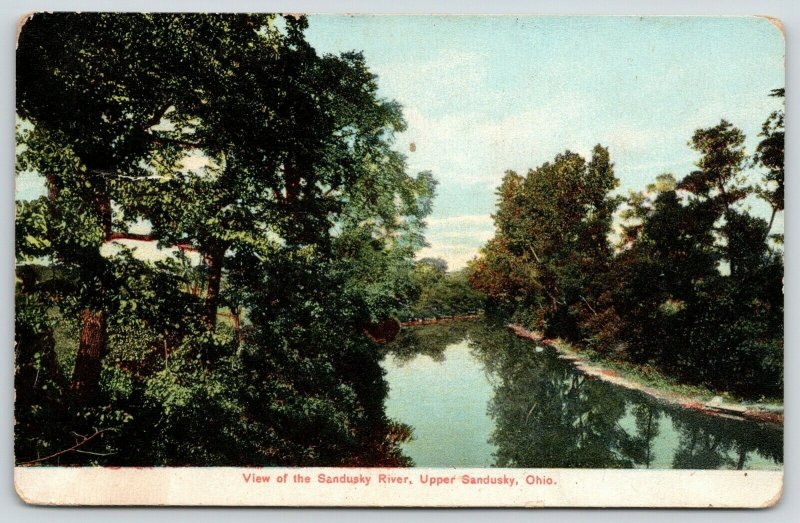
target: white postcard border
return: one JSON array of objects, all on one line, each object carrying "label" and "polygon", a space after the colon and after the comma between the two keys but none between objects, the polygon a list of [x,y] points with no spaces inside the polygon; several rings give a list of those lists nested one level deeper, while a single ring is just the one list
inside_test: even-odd
[{"label": "white postcard border", "polygon": [[323,468],[198,467],[168,468],[15,467],[15,484],[18,495],[27,503],[45,505],[277,506],[426,507],[660,507],[767,508],[777,503],[783,493],[783,471],[557,469]]}]

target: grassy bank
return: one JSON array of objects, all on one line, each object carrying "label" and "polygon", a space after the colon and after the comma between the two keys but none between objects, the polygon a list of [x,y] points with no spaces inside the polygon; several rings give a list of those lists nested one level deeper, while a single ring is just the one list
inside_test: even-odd
[{"label": "grassy bank", "polygon": [[627,388],[640,391],[658,399],[711,415],[745,418],[783,424],[783,401],[779,398],[761,398],[757,401],[747,401],[735,397],[724,391],[717,391],[701,386],[682,383],[650,366],[644,366],[610,359],[590,350],[580,348],[562,339],[546,339],[539,333],[528,330],[518,325],[507,326],[518,336],[555,349],[563,359],[570,360],[578,370],[587,375]]}]

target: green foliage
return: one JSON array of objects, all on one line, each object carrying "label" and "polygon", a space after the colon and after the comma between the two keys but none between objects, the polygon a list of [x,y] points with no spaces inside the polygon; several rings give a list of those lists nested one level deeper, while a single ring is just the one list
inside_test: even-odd
[{"label": "green foliage", "polygon": [[625,349],[619,356],[655,366],[685,381],[752,398],[763,395],[778,396],[782,393],[782,371],[775,364],[775,348],[782,345],[782,258],[767,243],[769,225],[763,219],[749,215],[734,204],[752,191],[740,175],[745,165],[742,133],[723,120],[719,126],[696,132],[692,143],[701,154],[699,169],[676,184],[689,194],[682,199],[675,190],[665,186],[653,196],[632,198],[628,218],[634,218],[634,226],[627,230],[627,248],[617,256],[615,280],[619,282],[612,300],[614,310],[621,318],[619,339],[624,340]]},{"label": "green foliage", "polygon": [[[19,388],[32,391],[17,402],[17,458],[19,462],[148,465],[367,465],[407,463],[397,449],[407,431],[386,418],[383,407],[386,391],[375,345],[362,333],[365,325],[401,314],[417,291],[411,280],[414,252],[424,245],[424,217],[430,212],[436,185],[431,173],[407,174],[403,157],[393,149],[393,134],[405,128],[399,104],[379,97],[377,80],[359,53],[320,56],[304,39],[304,17],[287,17],[278,25],[273,15],[91,14],[36,14],[22,29],[18,53],[18,172],[37,172],[46,179],[48,197],[17,204],[17,255],[20,262],[17,317]],[[144,259],[113,240],[139,240],[178,251],[164,260]],[[219,308],[230,311],[231,319],[217,324]],[[46,369],[54,384],[36,377]],[[45,263],[47,270],[31,269],[31,262]],[[130,232],[145,223],[148,233]]]},{"label": "green foliage", "polygon": [[472,318],[458,321],[415,326],[403,329],[395,340],[383,347],[383,352],[392,355],[395,362],[402,364],[412,360],[419,355],[426,355],[436,362],[444,361],[444,352],[448,346],[455,344],[470,336],[481,324]]},{"label": "green foliage", "polygon": [[[784,169],[784,109],[772,112],[762,126],[762,132],[758,135],[763,138],[758,145],[753,160],[753,164],[762,167],[767,170],[763,175],[762,183],[756,189],[756,194],[770,205],[772,209],[772,213],[767,230],[771,229],[776,213],[784,210],[784,180],[785,176]],[[771,96],[783,98],[785,94],[785,89],[781,88],[772,91]],[[777,241],[782,241],[782,234],[775,237]]]},{"label": "green foliage", "polygon": [[495,221],[497,233],[484,249],[482,257],[473,264],[472,285],[487,294],[499,307],[514,310],[522,310],[531,327],[537,330],[579,336],[587,317],[596,313],[592,304],[601,296],[601,280],[611,260],[611,249],[607,239],[614,212],[620,201],[610,193],[618,184],[607,149],[597,145],[588,164],[581,156],[567,151],[522,177],[509,171],[498,191],[499,201]]},{"label": "green foliage", "polygon": [[483,295],[471,287],[469,283],[469,268],[447,273],[447,265],[445,261],[437,258],[423,258],[416,263],[408,278],[411,284],[419,293],[415,300],[410,304],[402,316],[403,320],[430,319],[474,313],[483,309]]},{"label": "green foliage", "polygon": [[[566,152],[522,177],[509,171],[500,187],[495,237],[484,247],[481,257],[474,262],[471,283],[489,296],[489,307],[530,328],[571,340],[603,356],[656,369],[682,381],[749,398],[782,395],[783,296],[782,289],[783,267],[782,252],[769,240],[775,214],[783,208],[783,113],[779,111],[767,118],[752,164],[767,169],[759,186],[749,186],[743,133],[727,121],[695,132],[689,145],[699,154],[697,169],[678,181],[668,174],[659,175],[646,192],[630,194],[622,208],[618,251],[613,252],[608,241],[613,213],[619,200],[609,194],[615,185],[607,150],[597,147],[589,165],[577,155]],[[770,222],[749,214],[740,202],[755,193],[773,206]]]}]

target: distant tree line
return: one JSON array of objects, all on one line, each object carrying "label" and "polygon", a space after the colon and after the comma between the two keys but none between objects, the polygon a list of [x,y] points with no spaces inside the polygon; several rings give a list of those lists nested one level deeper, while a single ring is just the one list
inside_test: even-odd
[{"label": "distant tree line", "polygon": [[[699,156],[697,169],[679,179],[669,174],[660,175],[647,189],[624,198],[613,194],[618,184],[608,150],[598,145],[589,160],[568,151],[522,176],[509,170],[499,188],[494,236],[470,265],[472,285],[487,295],[490,309],[549,336],[560,336],[606,356],[653,367],[689,383],[700,384],[748,398],[783,395],[783,235],[773,231],[775,216],[783,210],[784,178],[784,114],[781,109],[771,114],[763,125],[759,143],[753,155],[746,154],[743,133],[724,119],[714,127],[696,130],[689,143]],[[768,220],[748,210],[756,197],[769,207]],[[751,169],[759,169],[761,178],[755,183],[748,174]],[[783,89],[776,89],[771,95],[783,98]]]},{"label": "distant tree line", "polygon": [[448,266],[445,260],[438,258],[422,258],[416,262],[414,269],[411,275],[411,283],[419,292],[399,317],[404,320],[436,319],[477,313],[482,310],[484,296],[470,285],[468,278],[468,269],[464,269],[448,272]]},{"label": "distant tree line", "polygon": [[[436,183],[429,173],[408,176],[403,157],[392,149],[393,134],[406,128],[398,103],[378,97],[376,80],[359,52],[320,56],[304,37],[305,17],[235,14],[35,14],[22,28],[17,51],[17,173],[35,172],[45,179],[47,196],[17,203],[16,240],[17,263],[15,452],[17,463],[49,465],[394,465],[408,463],[397,448],[406,432],[385,416],[383,404],[387,391],[374,342],[364,335],[364,326],[398,315],[419,291],[413,284],[414,254],[423,244],[423,219],[430,211]],[[148,261],[115,243],[124,240],[165,248],[173,254]]]}]

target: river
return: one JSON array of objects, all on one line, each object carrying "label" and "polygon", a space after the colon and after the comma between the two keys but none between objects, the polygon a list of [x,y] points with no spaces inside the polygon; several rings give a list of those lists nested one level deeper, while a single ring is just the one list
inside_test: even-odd
[{"label": "river", "polygon": [[465,467],[715,469],[781,469],[783,465],[783,428],[770,424],[714,417],[668,405],[644,394],[584,376],[553,350],[519,338],[501,326],[482,320],[472,320],[404,329],[395,341],[385,346],[383,364],[390,389],[386,405],[388,417],[412,427],[413,439],[403,445],[403,451],[420,467]]}]

